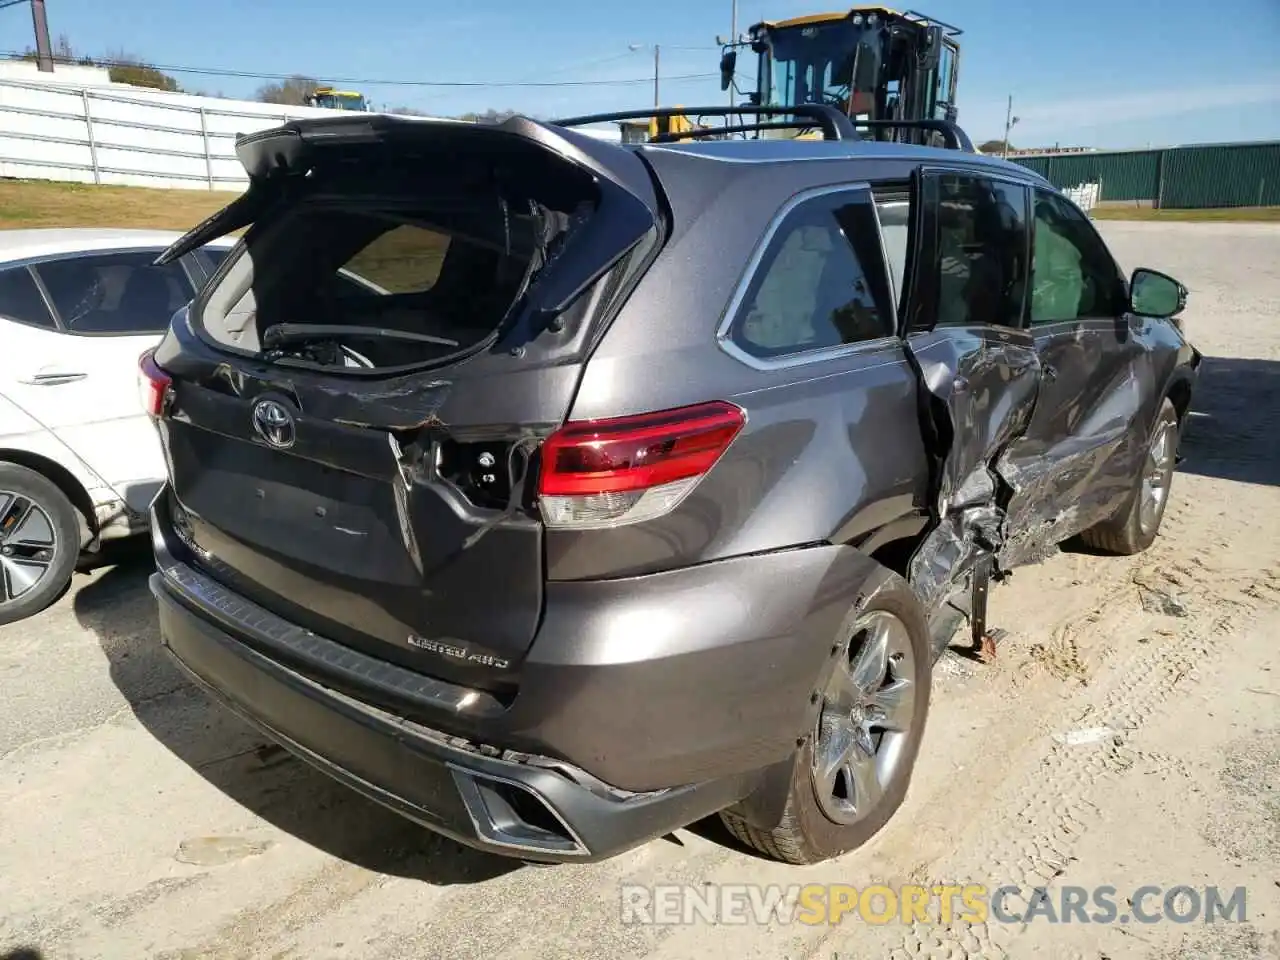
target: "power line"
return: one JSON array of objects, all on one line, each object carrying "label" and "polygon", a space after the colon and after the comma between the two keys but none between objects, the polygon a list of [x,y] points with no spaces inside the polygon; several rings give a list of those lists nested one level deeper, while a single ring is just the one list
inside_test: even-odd
[{"label": "power line", "polygon": [[[652,83],[652,76],[629,79],[576,80],[554,81],[441,81],[337,77],[323,75],[324,83],[360,86],[432,87],[455,88],[548,88],[639,85]],[[146,67],[170,74],[187,74],[220,77],[285,81],[305,75],[298,74],[268,73],[113,60],[109,58],[88,57],[71,59],[55,57],[55,62],[70,64],[90,62],[94,65],[108,67]],[[719,75],[711,73],[676,75],[662,78],[663,83],[712,79]],[[8,51],[0,55],[10,59],[20,59],[28,55],[24,52]]]}]

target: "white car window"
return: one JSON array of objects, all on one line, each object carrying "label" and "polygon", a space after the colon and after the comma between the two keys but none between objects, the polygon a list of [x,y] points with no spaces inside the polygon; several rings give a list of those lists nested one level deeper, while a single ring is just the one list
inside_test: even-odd
[{"label": "white car window", "polygon": [[0,270],[0,317],[24,324],[51,329],[57,328],[54,320],[30,272],[24,266]]},{"label": "white car window", "polygon": [[159,334],[166,330],[174,313],[193,297],[194,291],[183,267],[176,262],[158,268],[152,264],[160,250],[95,254],[48,261],[35,267],[63,323],[72,333],[111,334]]}]

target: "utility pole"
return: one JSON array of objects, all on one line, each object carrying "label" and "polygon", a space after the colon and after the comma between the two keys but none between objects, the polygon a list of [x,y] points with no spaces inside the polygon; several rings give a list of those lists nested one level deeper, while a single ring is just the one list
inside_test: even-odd
[{"label": "utility pole", "polygon": [[[732,0],[731,27],[731,31],[729,36],[730,44],[736,44],[738,40],[738,4],[737,0]],[[731,79],[728,90],[729,106],[732,107],[735,105],[735,84],[733,79]],[[726,117],[726,123],[731,122]]]},{"label": "utility pole", "polygon": [[654,50],[654,102],[655,108],[661,107],[659,82],[660,68],[660,46],[655,43]]},{"label": "utility pole", "polygon": [[1011,94],[1008,99],[1008,103],[1004,136],[1002,147],[1002,156],[1007,158],[1009,151],[1009,144],[1010,132],[1012,128],[1020,119],[1012,114],[1012,105],[1013,99]]},{"label": "utility pole", "polygon": [[38,71],[52,73],[54,69],[53,56],[45,8],[45,0],[31,0],[32,12],[36,46]]}]

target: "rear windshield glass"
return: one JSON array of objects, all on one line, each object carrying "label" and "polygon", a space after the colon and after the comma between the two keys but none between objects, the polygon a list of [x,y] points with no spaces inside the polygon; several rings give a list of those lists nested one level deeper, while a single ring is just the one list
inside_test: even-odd
[{"label": "rear windshield glass", "polygon": [[[338,366],[394,367],[440,360],[488,341],[514,309],[566,219],[528,199],[511,199],[490,191],[461,191],[433,196],[377,195],[354,196],[325,191],[290,205],[289,210],[252,229],[208,295],[200,323],[214,339],[247,350]],[[310,339],[309,328],[344,328]]]}]

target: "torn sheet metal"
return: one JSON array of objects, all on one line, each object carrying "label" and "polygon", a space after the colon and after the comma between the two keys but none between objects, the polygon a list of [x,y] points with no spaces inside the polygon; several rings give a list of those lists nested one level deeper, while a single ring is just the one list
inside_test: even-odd
[{"label": "torn sheet metal", "polygon": [[[1115,514],[1133,492],[1134,480],[1145,452],[1143,390],[1131,367],[1109,387],[1105,395],[1079,421],[1058,425],[1061,408],[1078,409],[1083,403],[1060,380],[1050,388],[1057,396],[1043,398],[1033,416],[1027,440],[1010,446],[1000,457],[994,468],[1011,490],[1004,539],[999,555],[999,566],[1005,570],[1039,561],[1053,554],[1061,541]],[[1053,436],[1065,427],[1067,436]]]},{"label": "torn sheet metal", "polygon": [[1034,344],[1024,331],[989,331],[980,333],[945,329],[913,338],[909,345],[923,381],[936,442],[945,447],[935,480],[934,503],[937,521],[912,558],[908,577],[930,612],[968,588],[973,567],[983,554],[997,554],[1003,540],[1009,489],[991,467],[1005,447],[1028,428],[1038,395],[1041,371]]},{"label": "torn sheet metal", "polygon": [[1001,509],[993,505],[971,507],[952,512],[922,542],[913,556],[909,571],[909,579],[927,610],[932,612],[948,600],[968,590],[971,585],[971,575],[981,554],[993,553],[998,549],[1004,515]]}]

